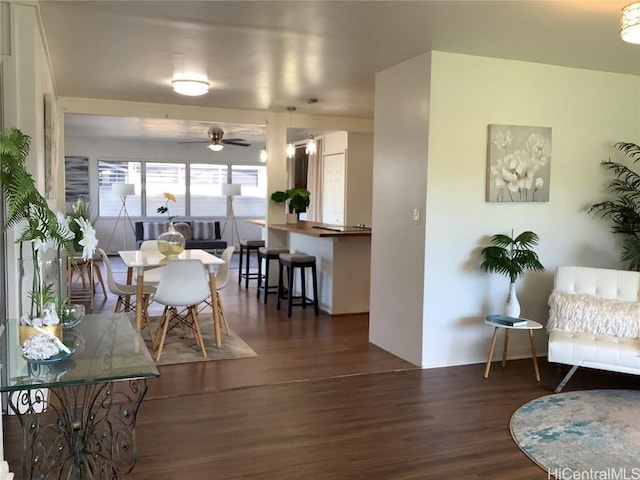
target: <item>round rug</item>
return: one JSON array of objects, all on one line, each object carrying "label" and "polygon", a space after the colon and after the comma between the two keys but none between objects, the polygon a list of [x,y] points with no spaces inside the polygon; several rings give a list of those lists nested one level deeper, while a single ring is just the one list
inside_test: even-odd
[{"label": "round rug", "polygon": [[520,407],[512,416],[510,426],[513,439],[528,456],[548,473],[548,478],[566,479],[581,478],[605,478],[640,479],[640,390],[591,390],[554,394],[533,400]]}]

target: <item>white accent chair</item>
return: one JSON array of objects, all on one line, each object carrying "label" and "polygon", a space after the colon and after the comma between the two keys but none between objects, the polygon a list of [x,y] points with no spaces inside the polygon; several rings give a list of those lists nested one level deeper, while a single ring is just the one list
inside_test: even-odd
[{"label": "white accent chair", "polygon": [[637,333],[640,328],[640,318],[635,312],[640,311],[640,272],[576,266],[558,266],[554,282],[554,290],[549,300],[550,316],[547,327],[549,331],[548,352],[548,361],[573,366],[556,389],[556,393],[561,391],[579,366],[624,373],[640,374],[640,340]]}]

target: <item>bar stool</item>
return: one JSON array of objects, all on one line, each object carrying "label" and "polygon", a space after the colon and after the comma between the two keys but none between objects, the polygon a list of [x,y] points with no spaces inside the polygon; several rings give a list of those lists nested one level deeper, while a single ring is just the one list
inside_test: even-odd
[{"label": "bar stool", "polygon": [[[241,284],[242,279],[245,278],[245,288],[248,288],[250,279],[258,279],[258,272],[250,273],[250,268],[251,252],[255,251],[257,256],[258,249],[265,246],[265,241],[256,239],[240,239],[239,266],[238,284]],[[245,271],[243,274],[243,256],[246,252],[246,260]]]},{"label": "bar stool", "polygon": [[[301,306],[305,309],[307,305],[313,305],[316,317],[319,313],[317,284],[316,265],[316,258],[315,256],[298,253],[281,253],[279,256],[279,269],[277,299],[277,310],[280,310],[281,302],[282,298],[287,298],[287,312],[289,318],[291,316],[293,306]],[[313,301],[306,297],[306,268],[311,268],[313,288]],[[294,297],[294,279],[296,269],[299,269],[301,280],[301,295]],[[288,292],[286,297],[284,297],[284,291],[283,279],[284,267],[287,267],[288,281]],[[300,300],[300,303],[294,303],[294,300]]]},{"label": "bar stool", "polygon": [[[270,260],[279,260],[279,253],[289,253],[288,248],[276,248],[260,247],[258,250],[258,275],[257,298],[259,298],[261,290],[264,290],[264,298],[263,303],[266,304],[269,293],[277,293],[277,285],[269,285],[269,280]],[[265,271],[263,276],[262,272],[262,261],[265,260]]]}]

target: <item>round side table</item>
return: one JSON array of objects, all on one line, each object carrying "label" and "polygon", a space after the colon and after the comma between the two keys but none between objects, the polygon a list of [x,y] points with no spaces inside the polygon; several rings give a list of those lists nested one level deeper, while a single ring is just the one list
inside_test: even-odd
[{"label": "round side table", "polygon": [[512,330],[528,330],[536,380],[540,382],[540,376],[534,339],[533,330],[543,329],[543,325],[535,321],[527,319],[520,319],[522,320],[526,320],[526,324],[513,326],[493,321],[492,322],[491,316],[485,319],[484,323],[495,328],[494,329],[488,359],[485,369],[484,378],[488,378],[499,329],[504,329],[504,340],[502,360],[502,367],[505,367],[507,354],[509,331]]}]

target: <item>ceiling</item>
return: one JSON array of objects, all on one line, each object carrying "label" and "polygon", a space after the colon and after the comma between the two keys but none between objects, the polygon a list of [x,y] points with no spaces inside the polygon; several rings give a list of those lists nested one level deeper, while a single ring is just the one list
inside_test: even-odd
[{"label": "ceiling", "polygon": [[[40,9],[59,96],[282,112],[294,105],[299,113],[366,118],[373,118],[375,74],[429,50],[434,50],[640,75],[640,47],[622,42],[618,34],[620,10],[628,1],[525,0],[515,1],[94,1],[40,0]],[[101,118],[80,118],[65,127],[67,134],[84,134],[93,127],[103,135],[108,131],[166,138],[171,135],[183,140],[203,138],[210,125],[204,122],[126,120],[120,127]],[[209,94],[199,97],[185,97],[172,92],[170,82],[174,74],[190,70],[207,75],[211,86]],[[225,136],[252,139],[251,135],[263,137],[246,126],[225,125]],[[307,104],[308,98],[318,98],[317,104]]]}]

